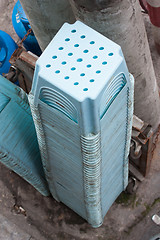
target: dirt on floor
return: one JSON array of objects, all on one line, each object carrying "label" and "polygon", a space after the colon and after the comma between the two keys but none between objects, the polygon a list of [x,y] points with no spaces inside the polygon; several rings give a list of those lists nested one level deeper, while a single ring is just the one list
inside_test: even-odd
[{"label": "dirt on floor", "polygon": [[[153,222],[151,218],[153,214],[160,214],[160,136],[154,153],[150,173],[138,187],[137,191],[133,194],[122,193],[115,203],[111,207],[104,219],[104,223],[100,228],[94,229],[84,220],[70,209],[61,203],[56,202],[52,197],[44,197],[38,192],[34,188],[13,172],[9,170],[0,163],[0,240],[50,240],[63,239],[78,240],[82,239],[91,240],[149,240],[155,235],[160,233],[160,227]],[[1,0],[0,3],[0,14],[1,18],[0,23],[0,28],[8,33],[17,41],[18,38],[14,31],[11,21],[11,12],[16,1],[10,0],[9,1]],[[155,70],[159,86],[160,88],[160,57],[155,48],[151,29],[151,25],[147,14],[143,14],[148,35]]]},{"label": "dirt on floor", "polygon": [[26,182],[13,172],[2,165],[0,165],[0,220],[0,239],[6,239],[1,236],[2,233],[7,231],[7,235],[11,229],[16,229],[12,232],[16,234],[16,238],[5,238],[8,239],[24,240],[35,239],[40,240],[69,239],[73,239],[77,240],[82,239],[113,240],[149,240],[154,235],[160,233],[160,226],[157,226],[151,219],[152,215],[160,213],[160,160],[160,141],[158,141],[155,151],[150,172],[143,182],[139,184],[137,191],[132,195],[125,193],[123,193],[112,206],[104,219],[104,223],[100,228],[94,229],[89,226],[84,220],[67,207],[61,203],[56,202],[52,197],[43,197]]}]

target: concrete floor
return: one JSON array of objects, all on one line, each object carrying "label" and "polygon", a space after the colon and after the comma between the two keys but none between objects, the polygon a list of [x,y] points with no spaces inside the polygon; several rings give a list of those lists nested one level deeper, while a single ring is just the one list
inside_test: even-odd
[{"label": "concrete floor", "polygon": [[[91,240],[89,239],[98,240],[150,240],[150,238],[156,234],[160,233],[160,226],[155,225],[151,219],[152,215],[156,213],[160,213],[160,137],[159,137],[156,148],[154,152],[151,169],[149,174],[139,186],[135,194],[131,195],[123,194],[123,197],[114,203],[105,217],[104,223],[100,228],[96,229],[91,228],[84,220],[67,207],[61,203],[57,203],[52,197],[43,197],[26,182],[13,172],[0,164],[0,240],[48,240],[65,239],[78,240],[82,239]],[[10,13],[15,3],[13,0],[6,1],[2,0],[0,2],[0,13],[1,17],[0,28],[11,34],[16,41],[17,37],[11,25],[11,17]],[[151,34],[150,23],[148,20],[148,16],[144,14],[144,18],[148,33],[152,56],[159,87],[160,87],[160,64],[160,58],[155,49],[153,39]]]},{"label": "concrete floor", "polygon": [[[4,166],[0,165],[0,224],[0,239],[11,240],[30,240],[37,239],[41,240],[68,239],[73,239],[77,240],[82,239],[113,240],[149,240],[154,235],[160,233],[160,227],[154,224],[151,219],[152,215],[156,213],[160,213],[160,160],[160,141],[158,141],[154,154],[151,170],[148,176],[139,186],[135,195],[127,195],[123,196],[123,203],[114,203],[107,214],[104,220],[104,224],[100,228],[96,229],[91,228],[85,221],[71,210],[61,203],[58,203],[50,197],[43,197],[21,178],[14,173],[10,171]],[[19,207],[23,208],[26,212],[20,212]]]}]

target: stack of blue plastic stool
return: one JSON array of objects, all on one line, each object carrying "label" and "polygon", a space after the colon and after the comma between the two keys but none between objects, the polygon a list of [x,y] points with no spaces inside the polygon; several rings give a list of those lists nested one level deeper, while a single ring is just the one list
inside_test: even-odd
[{"label": "stack of blue plastic stool", "polygon": [[47,182],[45,178],[38,145],[35,129],[26,93],[22,89],[8,81],[8,80],[1,76],[0,77],[0,125],[1,123],[0,132],[0,162],[7,166],[9,168],[14,171],[22,177],[32,185],[42,194],[46,196],[50,195]]},{"label": "stack of blue plastic stool", "polygon": [[119,194],[126,188],[128,181],[128,157],[131,134],[133,107],[133,88],[134,83],[133,78],[129,73],[120,47],[116,44],[92,29],[78,21],[74,25],[64,24],[60,30],[43,53],[37,62],[34,77],[33,84],[29,99],[37,133],[42,159],[47,180],[48,180],[50,190],[54,198],[64,203],[89,222],[94,227],[100,226],[106,213]]}]

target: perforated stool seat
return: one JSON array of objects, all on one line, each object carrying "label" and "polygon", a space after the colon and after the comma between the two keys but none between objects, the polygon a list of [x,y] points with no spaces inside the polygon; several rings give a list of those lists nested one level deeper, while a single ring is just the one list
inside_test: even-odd
[{"label": "perforated stool seat", "polygon": [[60,30],[43,53],[37,62],[34,77],[33,84],[29,99],[36,128],[42,159],[49,184],[50,190],[54,198],[64,203],[88,221],[94,227],[100,226],[106,213],[118,195],[125,189],[128,179],[128,155],[131,133],[133,106],[133,78],[129,73],[120,47],[116,44],[92,29],[78,21],[74,25],[64,24]]}]

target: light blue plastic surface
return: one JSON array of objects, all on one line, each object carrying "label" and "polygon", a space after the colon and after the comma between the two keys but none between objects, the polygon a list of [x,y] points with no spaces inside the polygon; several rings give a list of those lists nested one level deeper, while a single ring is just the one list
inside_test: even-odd
[{"label": "light blue plastic surface", "polygon": [[64,203],[84,218],[94,227],[100,226],[106,213],[119,194],[126,188],[128,181],[128,157],[131,134],[133,109],[133,96],[134,82],[133,77],[129,74],[121,49],[118,45],[82,23],[78,21],[74,25],[64,24],[60,30],[43,53],[37,62],[34,77],[32,89],[29,95],[29,99],[37,133],[43,163],[50,190],[54,198]]},{"label": "light blue plastic surface", "polygon": [[45,178],[42,165],[36,134],[31,114],[27,96],[25,92],[21,89],[10,82],[6,79],[4,77],[0,76],[0,133],[0,162],[2,163],[22,177],[32,185],[42,194],[46,196],[50,194],[48,189],[48,185]]}]

